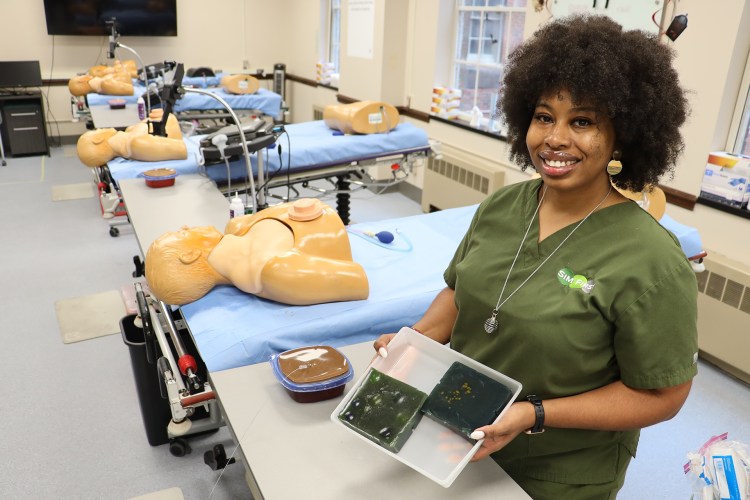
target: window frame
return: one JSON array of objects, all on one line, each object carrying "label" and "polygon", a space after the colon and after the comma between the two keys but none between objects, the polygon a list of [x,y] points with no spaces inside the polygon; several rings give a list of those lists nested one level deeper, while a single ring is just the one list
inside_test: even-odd
[{"label": "window frame", "polygon": [[[735,154],[741,155],[743,145],[746,139],[750,143],[750,53],[749,51],[745,66],[743,76],[741,82],[729,131],[726,144],[726,151]],[[748,146],[748,153],[743,156],[750,156],[750,144]]]},{"label": "window frame", "polygon": [[[511,50],[508,38],[512,35],[511,22],[514,15],[522,15],[524,20],[527,14],[528,0],[524,6],[473,6],[463,5],[463,0],[453,0],[453,41],[450,64],[450,83],[451,87],[462,90],[462,95],[466,89],[475,92],[470,108],[477,106],[479,90],[480,73],[482,69],[498,70],[501,75],[507,58]],[[498,41],[500,45],[500,63],[481,62],[482,50],[483,46],[484,24],[487,16],[492,13],[501,13],[505,15],[502,39]],[[475,61],[459,58],[463,40],[459,38],[461,34],[460,23],[465,12],[480,12],[479,34],[476,38],[477,52]],[[473,88],[462,88],[458,86],[459,74],[462,68],[474,69],[475,76]],[[459,114],[459,119],[465,121],[471,121],[471,113],[463,109]],[[487,126],[489,120],[494,119],[494,109],[490,109],[490,116],[481,121],[480,126]],[[467,47],[467,56],[471,53]]]},{"label": "window frame", "polygon": [[[341,0],[327,0],[327,4],[326,29],[327,33],[326,46],[326,62],[334,64],[334,73],[339,73],[340,69],[341,28]],[[334,41],[333,30],[335,24],[338,26],[338,40]],[[334,18],[338,21],[334,23]]]}]

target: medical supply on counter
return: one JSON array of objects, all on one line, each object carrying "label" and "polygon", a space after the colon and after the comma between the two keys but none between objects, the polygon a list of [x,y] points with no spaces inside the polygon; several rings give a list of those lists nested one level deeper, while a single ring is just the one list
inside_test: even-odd
[{"label": "medical supply on counter", "polygon": [[691,484],[694,500],[750,500],[750,447],[743,443],[735,441],[728,441],[728,432],[712,437],[702,446],[698,452],[692,452],[687,454],[689,461],[684,466],[684,471]]},{"label": "medical supply on counter", "polygon": [[243,201],[239,197],[237,191],[234,196],[230,201],[229,210],[230,214],[230,218],[232,218],[240,216],[245,215],[245,207]]},{"label": "medical supply on counter", "polygon": [[142,174],[148,187],[156,188],[160,188],[174,185],[177,174],[174,169],[166,168],[159,168],[146,171]]},{"label": "medical supply on counter", "polygon": [[737,208],[745,208],[750,200],[750,158],[725,152],[711,152],[708,157],[701,186],[700,197],[725,205]]},{"label": "medical supply on counter", "polygon": [[139,120],[144,120],[146,117],[146,105],[144,100],[142,96],[137,98],[137,104],[138,116]]},{"label": "medical supply on counter", "polygon": [[290,350],[271,356],[270,361],[272,365],[274,374],[292,399],[300,403],[316,402],[333,398],[343,394],[345,386],[353,377],[353,369],[348,359],[338,350],[329,346],[309,346]]},{"label": "medical supply on counter", "polygon": [[387,249],[402,252],[410,252],[413,248],[411,241],[402,233],[397,228],[395,231],[403,242],[403,246],[397,246],[394,244],[395,238],[394,234],[389,231],[380,231],[376,233],[369,231],[360,231],[349,228],[348,231],[350,234],[354,234],[363,238],[372,243]]},{"label": "medical supply on counter", "polygon": [[478,127],[482,124],[483,115],[482,111],[476,106],[474,106],[471,112],[471,118],[470,125],[473,127]]},{"label": "medical supply on counter", "polygon": [[442,87],[433,87],[431,107],[431,113],[436,116],[444,119],[453,120],[458,119],[459,115],[459,109],[461,102],[462,93],[461,89]]}]

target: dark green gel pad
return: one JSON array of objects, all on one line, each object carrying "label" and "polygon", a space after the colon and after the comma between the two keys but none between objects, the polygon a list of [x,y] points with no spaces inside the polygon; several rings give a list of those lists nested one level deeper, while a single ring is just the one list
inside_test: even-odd
[{"label": "dark green gel pad", "polygon": [[427,398],[426,394],[411,386],[372,368],[368,376],[338,416],[343,423],[374,442],[394,453],[398,453],[406,442],[421,419],[421,408]]},{"label": "dark green gel pad", "polygon": [[511,400],[513,394],[511,390],[503,384],[458,362],[454,362],[431,392],[423,407],[424,414],[451,429],[471,441],[470,435],[475,429],[492,423]]}]

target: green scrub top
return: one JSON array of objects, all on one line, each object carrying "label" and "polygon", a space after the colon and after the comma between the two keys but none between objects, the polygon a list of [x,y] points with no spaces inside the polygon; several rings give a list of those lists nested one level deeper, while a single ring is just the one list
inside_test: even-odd
[{"label": "green scrub top", "polygon": [[[479,207],[466,234],[444,275],[447,285],[454,290],[458,314],[451,338],[452,348],[522,383],[522,396],[533,393],[544,399],[571,396],[601,387],[619,380],[631,388],[652,389],[678,385],[692,379],[697,371],[697,287],[695,274],[674,236],[634,202],[616,204],[593,213],[557,251],[499,310],[499,329],[488,335],[483,324],[490,316],[527,227],[531,226],[503,295],[507,298],[568,235],[577,223],[562,229],[538,243],[538,221],[530,224],[538,203],[539,179],[504,187],[487,198]],[[626,432],[547,428],[546,433],[533,435],[522,434],[492,457],[510,474],[569,484],[598,484],[615,480],[619,452],[625,451],[635,457],[639,431]]]}]

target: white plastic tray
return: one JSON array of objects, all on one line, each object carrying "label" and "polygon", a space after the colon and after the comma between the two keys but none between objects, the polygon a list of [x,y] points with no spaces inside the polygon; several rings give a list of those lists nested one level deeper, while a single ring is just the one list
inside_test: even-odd
[{"label": "white plastic tray", "polygon": [[402,462],[446,488],[450,486],[481,445],[482,440],[473,444],[453,431],[427,417],[423,417],[399,453],[395,454],[363,436],[341,422],[338,417],[367,377],[372,367],[429,394],[452,363],[457,361],[502,383],[514,393],[511,401],[501,412],[495,422],[500,419],[521,391],[522,385],[516,381],[414,331],[404,326],[388,345],[388,358],[377,356],[347,393],[329,417],[335,423],[376,448]]}]

